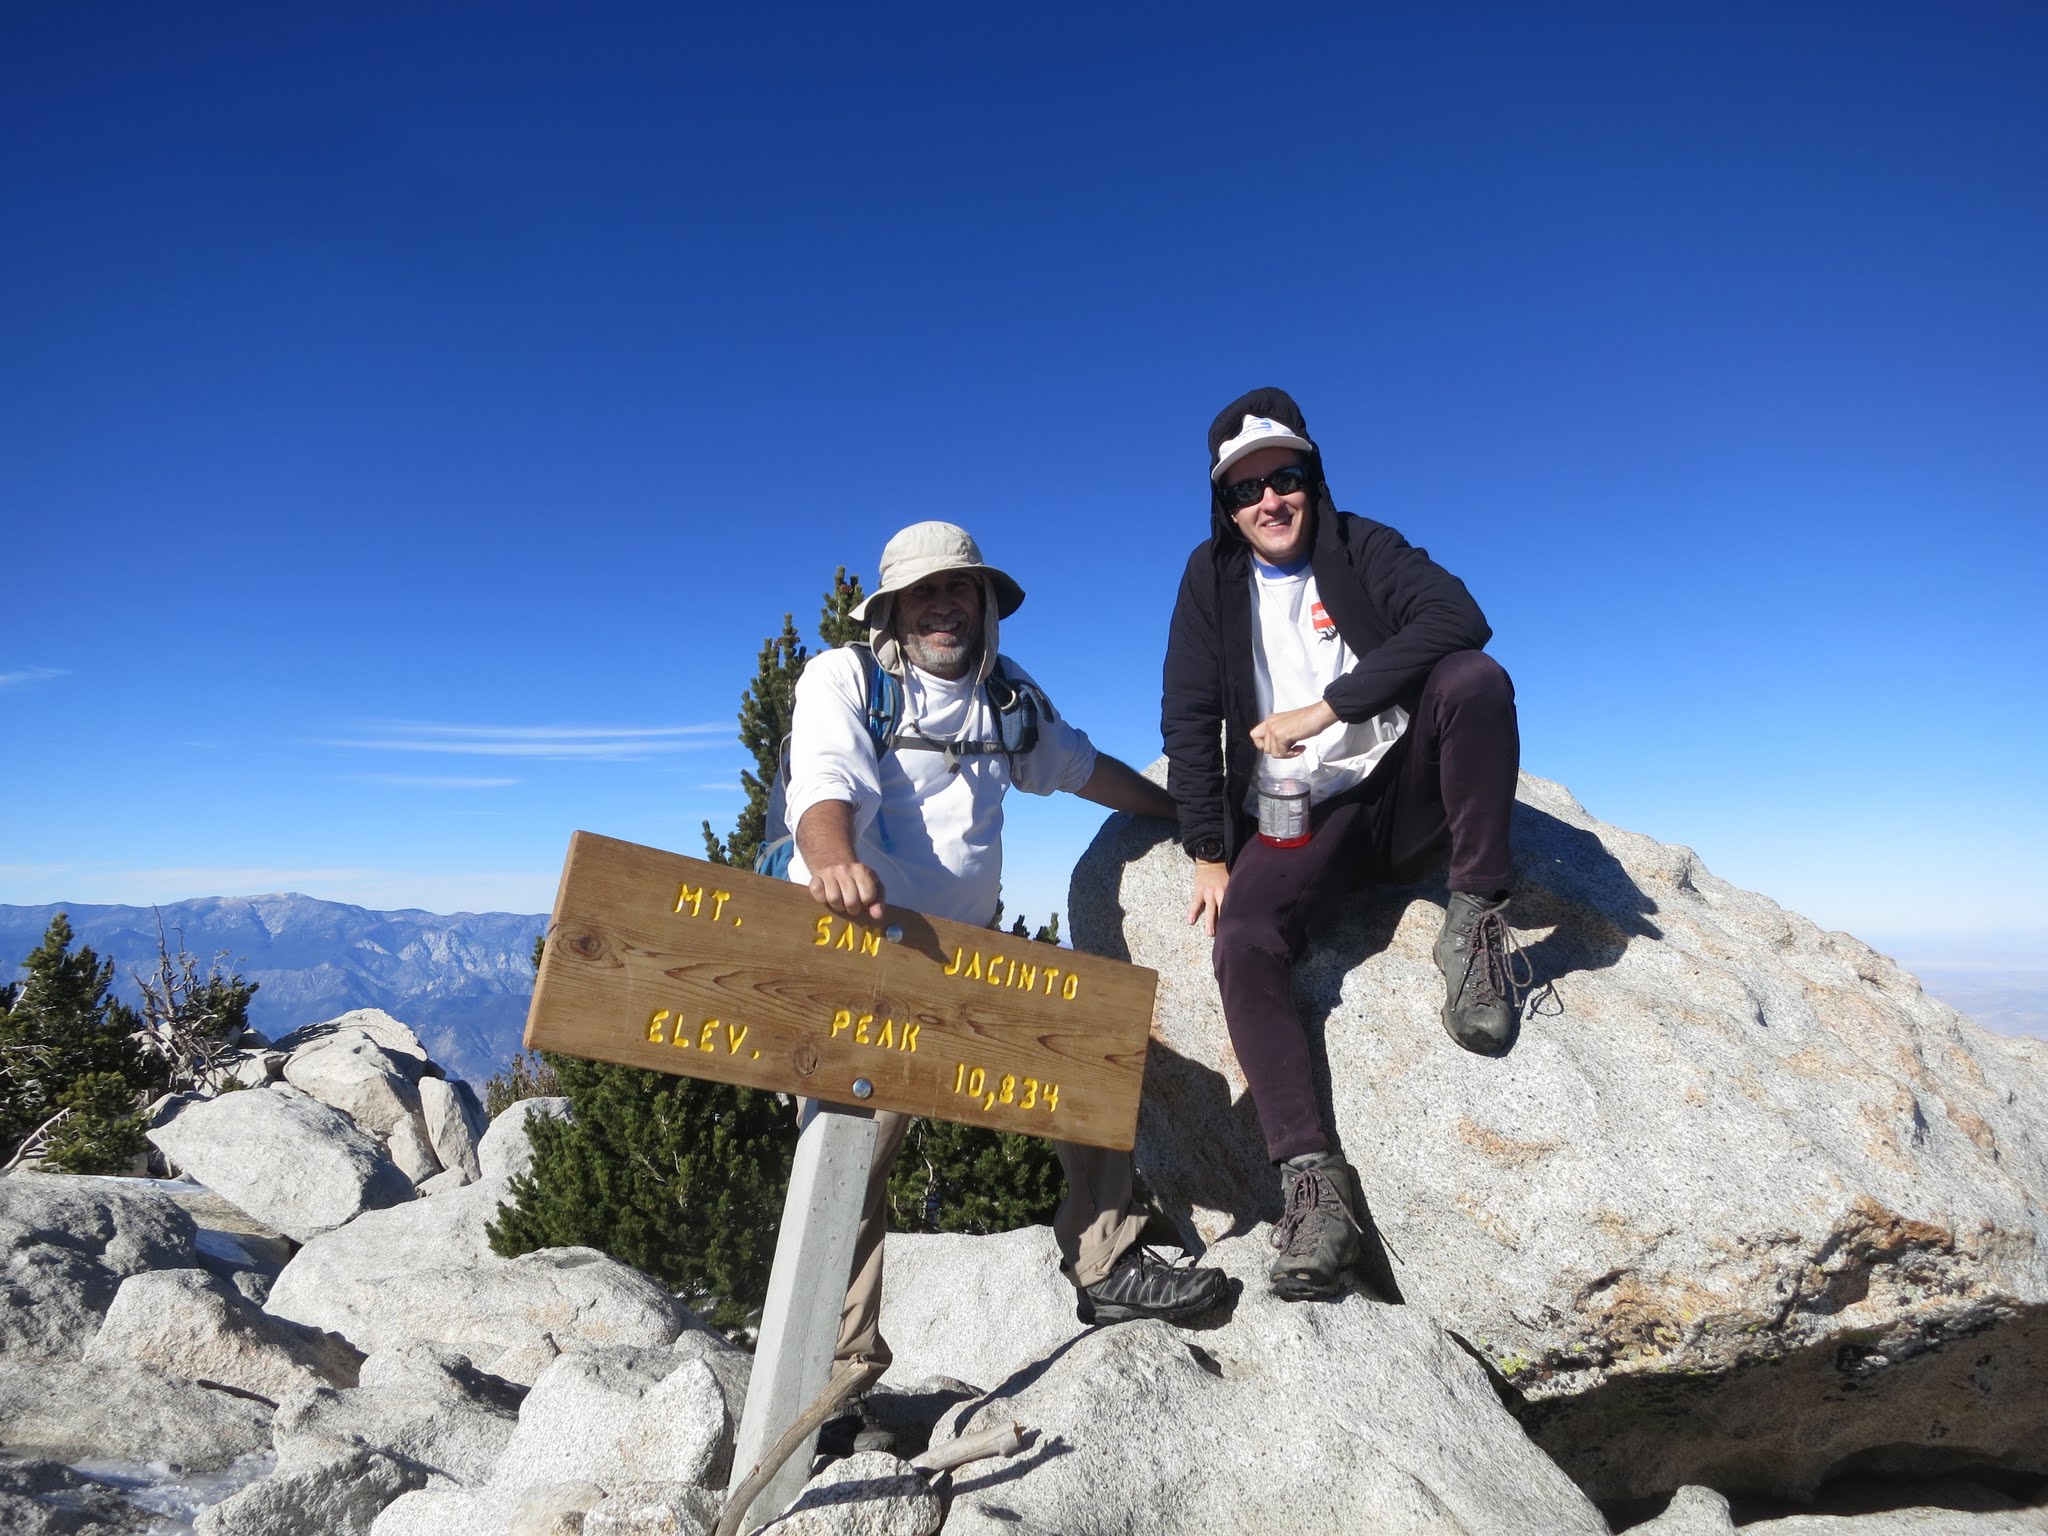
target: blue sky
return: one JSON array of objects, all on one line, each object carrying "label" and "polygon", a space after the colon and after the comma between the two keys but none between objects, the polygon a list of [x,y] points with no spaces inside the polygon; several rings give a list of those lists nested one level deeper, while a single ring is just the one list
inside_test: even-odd
[{"label": "blue sky", "polygon": [[[1341,505],[1389,521],[1468,581],[1519,686],[1527,769],[1565,782],[1598,817],[1697,850],[1716,873],[1901,951],[1989,949],[2048,968],[2045,646],[2038,626],[2048,462],[2048,11],[2034,3],[1126,7],[110,4],[52,0],[0,16],[0,740],[0,901],[152,901],[289,888],[372,906],[544,911],[575,827],[692,852],[738,808],[735,698],[785,609],[808,626],[837,563],[871,579],[889,533],[928,516],[964,522],[1031,593],[1005,642],[1104,748],[1141,765],[1156,756],[1159,658],[1178,570],[1205,527],[1203,430],[1228,398],[1276,382],[1302,400]],[[1074,801],[1014,810],[1009,904],[1042,917],[1099,818]]]}]

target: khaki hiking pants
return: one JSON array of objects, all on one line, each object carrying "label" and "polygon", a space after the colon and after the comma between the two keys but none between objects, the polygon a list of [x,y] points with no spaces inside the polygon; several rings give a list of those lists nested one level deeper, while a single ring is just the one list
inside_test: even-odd
[{"label": "khaki hiking pants", "polygon": [[[1053,1225],[1065,1274],[1079,1288],[1102,1280],[1137,1239],[1147,1215],[1133,1200],[1133,1165],[1130,1153],[1062,1142],[1053,1143],[1069,1184]],[[875,1148],[853,1254],[835,1358],[889,1364],[893,1357],[880,1329],[884,1237],[887,1226],[887,1183],[913,1116],[877,1110]]]}]

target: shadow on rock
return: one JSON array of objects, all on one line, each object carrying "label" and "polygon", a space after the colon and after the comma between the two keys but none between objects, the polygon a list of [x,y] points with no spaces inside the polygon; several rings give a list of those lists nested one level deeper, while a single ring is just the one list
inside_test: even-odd
[{"label": "shadow on rock", "polygon": [[1605,969],[1615,964],[1634,938],[1662,939],[1663,931],[1648,919],[1659,908],[1591,831],[1572,826],[1520,800],[1515,807],[1512,833],[1519,882],[1511,915],[1516,928],[1552,928],[1552,932],[1524,950],[1540,987],[1577,972]]}]

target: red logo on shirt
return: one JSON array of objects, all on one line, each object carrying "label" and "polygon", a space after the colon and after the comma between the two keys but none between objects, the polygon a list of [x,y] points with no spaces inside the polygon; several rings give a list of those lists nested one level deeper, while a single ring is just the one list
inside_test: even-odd
[{"label": "red logo on shirt", "polygon": [[1312,604],[1311,613],[1313,626],[1319,635],[1335,631],[1334,622],[1327,613],[1322,603],[1318,601]]}]

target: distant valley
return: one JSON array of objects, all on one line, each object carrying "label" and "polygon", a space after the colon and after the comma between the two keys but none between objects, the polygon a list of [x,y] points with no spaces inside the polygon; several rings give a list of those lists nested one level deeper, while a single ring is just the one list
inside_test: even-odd
[{"label": "distant valley", "polygon": [[65,911],[79,940],[116,963],[118,995],[132,1004],[139,1000],[132,973],[151,970],[157,958],[159,912],[173,955],[180,942],[204,964],[224,950],[228,967],[261,984],[251,1006],[251,1024],[273,1037],[354,1008],[380,1007],[411,1026],[436,1062],[479,1087],[518,1049],[533,982],[532,947],[547,924],[547,916],[493,913],[440,915],[418,910],[383,912],[294,894],[192,899],[155,908],[77,903],[0,907],[0,977],[14,977],[16,965],[39,943],[54,913]]}]

